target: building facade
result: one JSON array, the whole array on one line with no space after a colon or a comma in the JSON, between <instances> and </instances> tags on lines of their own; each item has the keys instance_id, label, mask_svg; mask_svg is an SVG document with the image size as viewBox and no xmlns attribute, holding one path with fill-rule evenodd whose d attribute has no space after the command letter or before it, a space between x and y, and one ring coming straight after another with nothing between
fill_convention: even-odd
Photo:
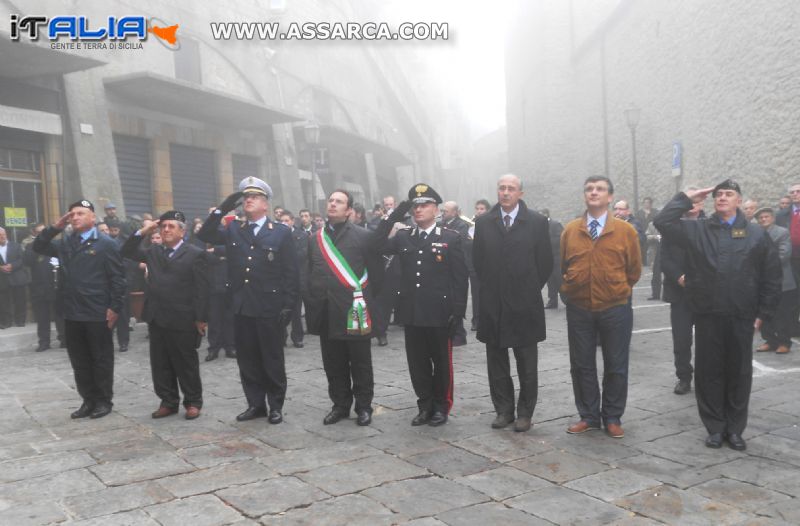
<instances>
[{"instance_id":1,"label":"building facade","mask_svg":"<svg viewBox=\"0 0 800 526\"><path fill-rule=\"evenodd\" d=\"M745 194L772 206L800 174L800 84L794 80L800 75L800 5L789 0L772 1L769 6L742 0L696 2L688 0L638 2L631 0L574 0L559 2L536 0L517 3L519 11L509 32L506 51L508 140L510 169L524 177L541 202L547 202L555 216L566 220L582 210L580 183L589 175L606 174L614 181L618 198L653 197L658 207L678 189L689 185L710 186L729 176L741 182ZM638 109L635 135L637 185L634 189L634 138L625 112Z\"/></svg>"}]
</instances>

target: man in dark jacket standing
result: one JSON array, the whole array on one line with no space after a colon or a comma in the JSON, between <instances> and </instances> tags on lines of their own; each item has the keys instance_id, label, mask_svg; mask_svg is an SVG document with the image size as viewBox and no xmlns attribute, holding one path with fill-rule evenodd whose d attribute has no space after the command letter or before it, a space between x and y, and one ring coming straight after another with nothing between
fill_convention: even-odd
<instances>
[{"instance_id":1,"label":"man in dark jacket standing","mask_svg":"<svg viewBox=\"0 0 800 526\"><path fill-rule=\"evenodd\" d=\"M155 393L161 400L159 408L151 414L152 418L161 418L177 413L180 400L179 385L184 397L185 419L192 420L199 416L203 401L197 349L207 326L209 287L206 253L203 249L183 241L186 230L186 219L182 212L173 210L162 214L157 222L145 220L141 229L128 238L121 250L123 256L134 261L147 263L150 285L147 292L142 318L148 323L151 369ZM161 234L164 245L141 248L141 241L158 229Z\"/></svg>"},{"instance_id":2,"label":"man in dark jacket standing","mask_svg":"<svg viewBox=\"0 0 800 526\"><path fill-rule=\"evenodd\" d=\"M513 348L520 384L519 400L516 409L515 431L527 431L531 426L531 420L538 396L538 343L546 338L544 310L541 292L552 270L553 260L550 243L547 218L529 209L521 198L523 194L522 182L516 175L508 174L498 179L498 204L476 221L473 248L473 260L481 285L481 295L477 339L486 344L487 364L491 396L497 415L491 426L496 429L505 427L515 421L514 387L510 372L508 349Z\"/></svg>"},{"instance_id":3,"label":"man in dark jacket standing","mask_svg":"<svg viewBox=\"0 0 800 526\"><path fill-rule=\"evenodd\" d=\"M37 253L58 258L61 264L62 287L59 292L65 324L65 334L68 354L73 368L78 392L83 399L81 407L71 414L71 418L100 418L110 413L112 408L114 356L111 329L118 319L126 289L124 270L117 242L96 231L94 205L86 199L70 205L68 212L52 226L45 229L33 242L33 248ZM64 239L52 241L70 223L73 233Z\"/></svg>"},{"instance_id":4,"label":"man in dark jacket standing","mask_svg":"<svg viewBox=\"0 0 800 526\"><path fill-rule=\"evenodd\" d=\"M239 184L239 191L227 197L208 217L197 235L200 240L213 245L226 244L230 295L229 307L234 314L236 353L242 384L249 407L236 417L239 422L269 415L268 420L272 425L283 422L282 410L287 386L283 341L284 328L290 323L299 288L298 272L291 232L285 225L272 222L267 214L272 191L267 183L255 177L247 177ZM242 198L246 221L232 221L220 230L223 216L236 208Z\"/></svg>"},{"instance_id":5,"label":"man in dark jacket standing","mask_svg":"<svg viewBox=\"0 0 800 526\"><path fill-rule=\"evenodd\" d=\"M24 258L25 263L30 269L32 277L30 288L30 293L32 306L37 325L38 346L36 351L41 352L50 348L51 338L51 320L55 322L60 347L64 347L64 321L56 300L56 295L58 288L58 275L60 264L57 258L38 254L33 249L32 243L26 247ZM38 236L45 228L45 224L38 224L33 229L34 237Z\"/></svg>"},{"instance_id":6,"label":"man in dark jacket standing","mask_svg":"<svg viewBox=\"0 0 800 526\"><path fill-rule=\"evenodd\" d=\"M304 291L308 332L319 336L323 363L328 382L328 390L333 406L322 422L327 426L348 417L354 401L358 425L365 426L371 423L372 405L374 386L370 339L373 326L371 311L375 298L373 290L375 282L381 277L382 263L377 253L374 234L349 222L348 216L353 205L352 195L343 190L334 190L328 198L326 225L308 239L308 263L305 268Z\"/></svg>"},{"instance_id":7,"label":"man in dark jacket standing","mask_svg":"<svg viewBox=\"0 0 800 526\"><path fill-rule=\"evenodd\" d=\"M669 237L684 247L687 253L686 288L690 307L694 316L696 340L695 373L695 388L700 416L708 432L706 447L719 448L726 438L731 449L744 450L747 446L741 435L746 426L752 378L752 348L754 329L760 329L762 322L774 316L781 293L781 267L776 248L766 231L758 225L749 222L738 208L741 203L741 189L735 181L727 180L714 187L678 193L661 211L653 222L665 238ZM683 214L692 208L694 200L706 198L709 194L713 195L715 212L709 218L695 221L681 221Z\"/></svg>"},{"instance_id":8,"label":"man in dark jacket standing","mask_svg":"<svg viewBox=\"0 0 800 526\"><path fill-rule=\"evenodd\" d=\"M444 226L437 226L435 221L437 206L441 201L439 194L426 184L417 184L409 191L409 200L402 203L377 230L378 239L383 245L380 253L394 255L399 262L401 273L401 285L396 312L398 323L404 325L406 354L413 387L418 399L419 414L411 421L412 426L427 424L435 427L446 423L453 402L452 351L452 340L459 326L463 329L463 320L466 310L468 283L468 274L463 247L465 236ZM416 228L404 228L389 240L389 231L412 206Z\"/></svg>"},{"instance_id":9,"label":"man in dark jacket standing","mask_svg":"<svg viewBox=\"0 0 800 526\"><path fill-rule=\"evenodd\" d=\"M693 321L685 290L686 284L686 252L685 248L671 239L663 238L658 249L658 254L661 260L661 269L663 273L664 300L670 304L670 316L675 370L678 381L674 388L674 393L680 395L690 392L694 370L691 363L692 357ZM682 220L687 221L696 220L703 215L703 199L698 199L693 202L693 207L684 214Z\"/></svg>"},{"instance_id":10,"label":"man in dark jacket standing","mask_svg":"<svg viewBox=\"0 0 800 526\"><path fill-rule=\"evenodd\" d=\"M0 328L8 328L13 324L19 327L24 327L27 309L26 287L30 282L30 275L23 261L23 249L21 245L8 239L5 229L0 226L0 290L2 294L0 301Z\"/></svg>"}]
</instances>

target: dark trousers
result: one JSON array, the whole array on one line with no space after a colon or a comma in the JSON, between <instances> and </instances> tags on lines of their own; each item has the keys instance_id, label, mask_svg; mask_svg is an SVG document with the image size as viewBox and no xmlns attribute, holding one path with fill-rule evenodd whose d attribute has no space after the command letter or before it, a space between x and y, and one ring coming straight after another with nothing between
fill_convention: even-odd
<instances>
[{"instance_id":1,"label":"dark trousers","mask_svg":"<svg viewBox=\"0 0 800 526\"><path fill-rule=\"evenodd\" d=\"M660 242L654 242L655 252L653 259L651 285L651 296L660 299L661 297L663 280L661 268L661 246Z\"/></svg>"},{"instance_id":2,"label":"dark trousers","mask_svg":"<svg viewBox=\"0 0 800 526\"><path fill-rule=\"evenodd\" d=\"M673 344L674 361L677 379L691 382L694 370L691 363L692 357L692 340L693 316L689 308L688 302L684 294L680 299L675 301L670 304L670 315Z\"/></svg>"},{"instance_id":3,"label":"dark trousers","mask_svg":"<svg viewBox=\"0 0 800 526\"><path fill-rule=\"evenodd\" d=\"M773 348L783 345L790 348L792 344L791 337L791 331L794 323L798 320L800 303L798 295L798 289L791 290L782 292L778 308L773 319L763 322L761 333L763 339Z\"/></svg>"},{"instance_id":4,"label":"dark trousers","mask_svg":"<svg viewBox=\"0 0 800 526\"><path fill-rule=\"evenodd\" d=\"M112 333L105 321L81 321L65 320L65 334L68 355L73 369L77 390L84 401L92 405L99 403L111 404L113 395L114 352L112 338Z\"/></svg>"},{"instance_id":5,"label":"dark trousers","mask_svg":"<svg viewBox=\"0 0 800 526\"><path fill-rule=\"evenodd\" d=\"M370 307L372 311L371 315L374 329L373 336L385 336L394 310L400 285L400 270L398 261L393 261L387 268L382 286L373 305L377 306L377 310Z\"/></svg>"},{"instance_id":6,"label":"dark trousers","mask_svg":"<svg viewBox=\"0 0 800 526\"><path fill-rule=\"evenodd\" d=\"M628 379L629 352L633 320L632 308L630 302L624 305L615 306L599 312L593 312L568 304L567 311L568 336L572 382L576 405L581 419L592 425L615 423L619 425L626 406ZM602 398L597 374L596 349L598 338L602 351L604 366L602 388Z\"/></svg>"},{"instance_id":7,"label":"dark trousers","mask_svg":"<svg viewBox=\"0 0 800 526\"><path fill-rule=\"evenodd\" d=\"M427 327L405 326L405 346L408 365L413 388L418 398L418 404L420 411L437 411L448 414L453 404L453 386L452 347L447 327Z\"/></svg>"},{"instance_id":8,"label":"dark trousers","mask_svg":"<svg viewBox=\"0 0 800 526\"><path fill-rule=\"evenodd\" d=\"M265 398L271 410L282 411L287 385L285 367L283 341L283 327L278 322L277 318L260 318L235 315L235 342L241 381L249 406L258 408L265 407Z\"/></svg>"},{"instance_id":9,"label":"dark trousers","mask_svg":"<svg viewBox=\"0 0 800 526\"><path fill-rule=\"evenodd\" d=\"M235 350L234 332L234 315L232 310L228 308L226 293L215 294L211 295L209 299L208 328L208 350L211 352L217 352L221 349L227 351L231 351Z\"/></svg>"},{"instance_id":10,"label":"dark trousers","mask_svg":"<svg viewBox=\"0 0 800 526\"><path fill-rule=\"evenodd\" d=\"M186 407L193 406L201 409L203 403L198 354L196 348L198 333L194 331L177 331L161 327L155 323L149 323L149 343L151 370L155 394L160 398L162 406L177 409L180 402L179 386L184 397L183 404Z\"/></svg>"},{"instance_id":11,"label":"dark trousers","mask_svg":"<svg viewBox=\"0 0 800 526\"><path fill-rule=\"evenodd\" d=\"M123 299L122 308L119 313L118 318L114 326L114 330L116 331L118 343L120 347L129 345L130 335L130 318L129 297L127 293L126 293Z\"/></svg>"},{"instance_id":12,"label":"dark trousers","mask_svg":"<svg viewBox=\"0 0 800 526\"><path fill-rule=\"evenodd\" d=\"M726 432L740 434L744 431L747 423L748 407L752 381L752 364L753 320L746 320L724 315L701 315L695 314L696 353L695 358L695 389L700 417L709 434Z\"/></svg>"},{"instance_id":13,"label":"dark trousers","mask_svg":"<svg viewBox=\"0 0 800 526\"><path fill-rule=\"evenodd\" d=\"M487 343L486 347L488 376L490 387L490 393L495 410L498 415L508 415L513 417L515 412L514 401L514 386L511 375L508 348L501 348ZM520 385L520 389L516 412L519 418L532 417L537 402L538 392L538 348L536 343L526 346L513 348Z\"/></svg>"},{"instance_id":14,"label":"dark trousers","mask_svg":"<svg viewBox=\"0 0 800 526\"><path fill-rule=\"evenodd\" d=\"M12 286L10 289L13 305L13 314L14 324L18 326L24 326L26 322L27 310L27 287L23 285L21 286Z\"/></svg>"},{"instance_id":15,"label":"dark trousers","mask_svg":"<svg viewBox=\"0 0 800 526\"><path fill-rule=\"evenodd\" d=\"M800 305L800 258L791 258L791 266L796 283L798 287L795 292L798 294L797 300ZM791 335L800 336L800 322L797 315L795 315L791 324Z\"/></svg>"},{"instance_id":16,"label":"dark trousers","mask_svg":"<svg viewBox=\"0 0 800 526\"><path fill-rule=\"evenodd\" d=\"M51 321L55 322L58 340L62 342L65 342L64 329L64 321L54 304L56 301L45 298L32 298L32 309L37 325L37 335L39 345L45 346L49 346L51 341Z\"/></svg>"},{"instance_id":17,"label":"dark trousers","mask_svg":"<svg viewBox=\"0 0 800 526\"><path fill-rule=\"evenodd\" d=\"M294 308L291 323L291 330L290 335L292 343L299 343L303 342L304 334L302 319L302 301L299 297Z\"/></svg>"},{"instance_id":18,"label":"dark trousers","mask_svg":"<svg viewBox=\"0 0 800 526\"><path fill-rule=\"evenodd\" d=\"M13 325L12 289L7 286L0 290L0 327L8 327ZM4 279L1 275L0 279Z\"/></svg>"},{"instance_id":19,"label":"dark trousers","mask_svg":"<svg viewBox=\"0 0 800 526\"><path fill-rule=\"evenodd\" d=\"M479 309L480 283L476 272L471 272L469 276L469 286L472 302L472 315L471 322L472 326L477 327L478 323Z\"/></svg>"},{"instance_id":20,"label":"dark trousers","mask_svg":"<svg viewBox=\"0 0 800 526\"><path fill-rule=\"evenodd\" d=\"M562 278L560 264L560 259L554 261L553 269L548 279L547 283L548 301L557 304L558 302L558 295L562 282Z\"/></svg>"},{"instance_id":21,"label":"dark trousers","mask_svg":"<svg viewBox=\"0 0 800 526\"><path fill-rule=\"evenodd\" d=\"M320 342L323 364L328 382L328 392L334 408L348 413L355 399L355 410L372 412L372 402L374 394L374 384L371 354L371 340L367 339L348 340L332 339L328 338L328 331L327 322L323 322L320 332Z\"/></svg>"}]
</instances>

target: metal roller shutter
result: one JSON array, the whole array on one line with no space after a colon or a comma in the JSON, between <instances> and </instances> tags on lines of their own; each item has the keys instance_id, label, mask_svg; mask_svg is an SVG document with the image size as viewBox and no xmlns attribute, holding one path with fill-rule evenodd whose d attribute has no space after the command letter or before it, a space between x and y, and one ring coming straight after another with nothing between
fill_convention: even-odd
<instances>
[{"instance_id":1,"label":"metal roller shutter","mask_svg":"<svg viewBox=\"0 0 800 526\"><path fill-rule=\"evenodd\" d=\"M126 213L129 216L136 214L140 215L146 212L153 213L152 206L152 180L150 170L149 143L147 139L137 137L114 134L113 138L121 187Z\"/></svg>"},{"instance_id":2,"label":"metal roller shutter","mask_svg":"<svg viewBox=\"0 0 800 526\"><path fill-rule=\"evenodd\" d=\"M211 150L175 144L170 144L170 158L173 189L173 201L175 209L185 212L188 220L195 217L205 218L208 214L208 209L217 204L217 197L214 156L214 152Z\"/></svg>"}]
</instances>

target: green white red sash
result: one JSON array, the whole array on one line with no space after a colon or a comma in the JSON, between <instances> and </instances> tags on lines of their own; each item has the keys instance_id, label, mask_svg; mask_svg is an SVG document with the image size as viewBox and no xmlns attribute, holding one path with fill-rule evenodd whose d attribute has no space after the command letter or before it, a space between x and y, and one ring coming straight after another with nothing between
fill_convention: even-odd
<instances>
[{"instance_id":1,"label":"green white red sash","mask_svg":"<svg viewBox=\"0 0 800 526\"><path fill-rule=\"evenodd\" d=\"M323 227L318 231L317 238L318 245L322 254L330 269L343 286L353 291L353 303L347 318L347 333L365 335L371 333L371 320L364 297L363 290L368 281L368 274L365 267L362 277L358 279L352 268L333 243Z\"/></svg>"}]
</instances>

